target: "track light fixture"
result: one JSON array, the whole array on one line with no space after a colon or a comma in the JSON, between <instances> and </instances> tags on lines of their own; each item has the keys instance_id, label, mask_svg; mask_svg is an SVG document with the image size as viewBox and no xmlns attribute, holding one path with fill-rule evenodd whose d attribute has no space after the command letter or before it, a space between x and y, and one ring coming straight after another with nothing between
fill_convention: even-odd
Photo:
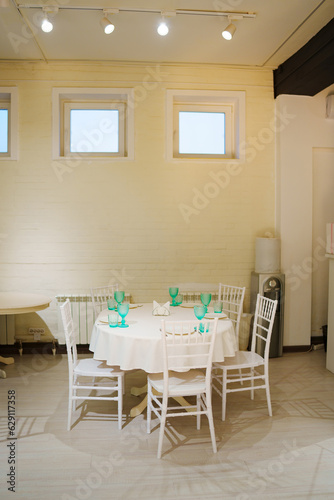
<instances>
[{"instance_id":1,"label":"track light fixture","mask_svg":"<svg viewBox=\"0 0 334 500\"><path fill-rule=\"evenodd\" d=\"M48 33L52 31L53 29L53 25L51 21L49 19L47 14L45 14L44 18L41 24L41 28L43 32Z\"/></svg>"},{"instance_id":2,"label":"track light fixture","mask_svg":"<svg viewBox=\"0 0 334 500\"><path fill-rule=\"evenodd\" d=\"M169 30L167 24L163 21L162 20L158 26L157 31L160 36L166 36L168 34Z\"/></svg>"},{"instance_id":3,"label":"track light fixture","mask_svg":"<svg viewBox=\"0 0 334 500\"><path fill-rule=\"evenodd\" d=\"M115 14L119 13L119 9L104 9L103 12L104 16L100 21L100 23L105 33L106 34L110 34L114 31L115 27L113 23L108 19L108 15Z\"/></svg>"},{"instance_id":4,"label":"track light fixture","mask_svg":"<svg viewBox=\"0 0 334 500\"><path fill-rule=\"evenodd\" d=\"M236 26L232 23L232 19L229 15L228 18L229 25L223 30L222 35L225 40L231 40L236 30ZM233 21L235 18L236 17L233 17Z\"/></svg>"},{"instance_id":5,"label":"track light fixture","mask_svg":"<svg viewBox=\"0 0 334 500\"><path fill-rule=\"evenodd\" d=\"M42 10L44 14L44 16L41 24L41 28L43 32L48 33L52 31L53 29L53 24L50 20L49 18L49 14L56 14L58 11L58 7L43 7Z\"/></svg>"},{"instance_id":6,"label":"track light fixture","mask_svg":"<svg viewBox=\"0 0 334 500\"><path fill-rule=\"evenodd\" d=\"M42 6L43 18L41 25L42 30L47 33L52 31L53 27L52 19L52 15L57 13L58 10L99 11L103 11L103 16L99 21L105 33L109 34L113 32L115 28L114 24L110 20L108 16L120 13L126 13L147 14L149 13L161 15L161 20L156 30L160 36L166 36L169 32L169 22L166 22L166 18L180 16L223 17L228 18L228 25L222 33L223 38L227 40L231 40L237 28L232 21L243 19L254 19L257 13L247 12L237 12L214 10L203 10L177 9L173 11L160 11L153 8L122 7L118 8L105 8L97 6L88 7L82 6L63 5L58 7L34 5L21 4L17 5L19 9L27 9L31 8L40 10ZM8 0L0 0L0 5L2 1L6 2Z\"/></svg>"},{"instance_id":7,"label":"track light fixture","mask_svg":"<svg viewBox=\"0 0 334 500\"><path fill-rule=\"evenodd\" d=\"M162 19L158 26L157 31L160 36L165 36L168 34L169 30L168 24L166 23L165 18L168 17L172 17L176 16L176 12L174 11L166 12L168 11L162 11L161 14Z\"/></svg>"},{"instance_id":8,"label":"track light fixture","mask_svg":"<svg viewBox=\"0 0 334 500\"><path fill-rule=\"evenodd\" d=\"M109 34L113 32L115 27L108 19L107 16L104 16L100 21L100 23L102 27L104 30L105 34Z\"/></svg>"}]
</instances>

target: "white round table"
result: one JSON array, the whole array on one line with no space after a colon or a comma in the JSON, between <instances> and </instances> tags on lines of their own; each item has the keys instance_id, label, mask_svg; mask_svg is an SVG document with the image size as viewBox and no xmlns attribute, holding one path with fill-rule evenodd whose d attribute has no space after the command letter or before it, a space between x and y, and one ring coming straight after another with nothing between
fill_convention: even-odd
<instances>
[{"instance_id":1,"label":"white round table","mask_svg":"<svg viewBox=\"0 0 334 500\"><path fill-rule=\"evenodd\" d=\"M0 292L0 315L20 314L34 312L47 308L51 304L52 299L46 296L39 294L15 292ZM11 364L14 363L14 358L10 357L5 358L0 355L0 362L7 364ZM6 373L2 370L0 370L0 378L6 378Z\"/></svg>"},{"instance_id":2,"label":"white round table","mask_svg":"<svg viewBox=\"0 0 334 500\"><path fill-rule=\"evenodd\" d=\"M126 371L140 369L148 373L161 373L163 359L162 348L161 323L162 319L174 321L191 320L195 319L193 308L186 305L175 307L170 307L171 314L167 316L152 316L153 303L139 305L135 308L133 303L126 318L129 328L111 328L107 323L108 310L101 311L94 325L89 348L93 353L94 359L105 361L109 365L115 365ZM233 357L237 348L237 344L233 324L227 317L218 321L217 333L213 358L213 362L223 362L225 357ZM130 414L131 418L138 415L146 408L146 396L140 404L131 409ZM139 388L132 388L131 393L137 397L145 392L146 386ZM186 403L183 399L182 404Z\"/></svg>"},{"instance_id":3,"label":"white round table","mask_svg":"<svg viewBox=\"0 0 334 500\"><path fill-rule=\"evenodd\" d=\"M137 369L141 369L149 373L160 373L162 369L162 340L160 328L162 319L173 321L190 320L196 320L193 308L183 306L171 307L169 316L152 316L153 305L149 303L129 310L125 323L129 323L129 328L112 328L107 324L108 310L101 311L94 325L89 348L93 353L94 359L105 361L109 365L116 365L125 371ZM237 348L235 334L232 321L227 318L218 321L218 326L213 358L213 362L223 362L225 357L233 357Z\"/></svg>"},{"instance_id":4,"label":"white round table","mask_svg":"<svg viewBox=\"0 0 334 500\"><path fill-rule=\"evenodd\" d=\"M50 304L52 300L48 297L40 294L27 293L11 292L0 292L0 315L17 314L25 313L34 312L47 308Z\"/></svg>"}]
</instances>

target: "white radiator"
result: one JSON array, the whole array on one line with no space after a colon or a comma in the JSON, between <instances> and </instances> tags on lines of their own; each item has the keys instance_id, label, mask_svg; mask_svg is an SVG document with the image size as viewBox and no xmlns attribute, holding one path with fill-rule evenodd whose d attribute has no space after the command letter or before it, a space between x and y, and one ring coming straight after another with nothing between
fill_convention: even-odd
<instances>
[{"instance_id":1,"label":"white radiator","mask_svg":"<svg viewBox=\"0 0 334 500\"><path fill-rule=\"evenodd\" d=\"M76 344L89 344L93 327L95 320L95 316L90 293L78 293L76 294L58 294L56 297L57 302L58 334L58 340L59 344L65 344L65 339L61 317L59 306L69 299L71 304L71 309L76 335ZM130 295L125 293L125 300L130 301Z\"/></svg>"}]
</instances>

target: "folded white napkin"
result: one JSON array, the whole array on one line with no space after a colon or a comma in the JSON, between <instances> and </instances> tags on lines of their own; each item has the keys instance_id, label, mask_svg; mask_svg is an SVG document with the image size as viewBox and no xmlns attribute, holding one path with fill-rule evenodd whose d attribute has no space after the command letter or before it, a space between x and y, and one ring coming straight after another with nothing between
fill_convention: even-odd
<instances>
[{"instance_id":1,"label":"folded white napkin","mask_svg":"<svg viewBox=\"0 0 334 500\"><path fill-rule=\"evenodd\" d=\"M170 303L169 301L167 302L163 305L161 305L155 301L153 301L153 315L164 316L166 316L170 314Z\"/></svg>"}]
</instances>

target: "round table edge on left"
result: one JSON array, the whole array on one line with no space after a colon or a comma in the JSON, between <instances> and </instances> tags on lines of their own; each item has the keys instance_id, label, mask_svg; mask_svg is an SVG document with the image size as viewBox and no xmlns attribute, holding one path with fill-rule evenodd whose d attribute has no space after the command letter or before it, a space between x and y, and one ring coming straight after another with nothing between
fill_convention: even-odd
<instances>
[{"instance_id":1,"label":"round table edge on left","mask_svg":"<svg viewBox=\"0 0 334 500\"><path fill-rule=\"evenodd\" d=\"M39 311L48 308L52 300L50 297L40 294L16 292L0 292L0 315L21 314ZM14 363L14 358L5 358L0 355L0 362L6 364L10 364ZM6 378L6 373L2 370L0 370L0 378Z\"/></svg>"}]
</instances>

